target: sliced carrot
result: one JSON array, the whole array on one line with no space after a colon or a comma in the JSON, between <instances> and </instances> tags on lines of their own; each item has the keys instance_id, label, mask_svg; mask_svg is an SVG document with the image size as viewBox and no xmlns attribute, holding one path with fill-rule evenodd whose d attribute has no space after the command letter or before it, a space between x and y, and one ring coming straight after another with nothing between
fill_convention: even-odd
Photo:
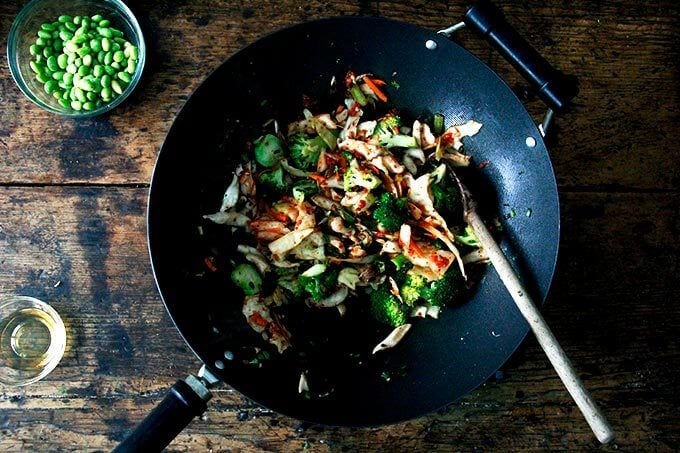
<instances>
[{"instance_id":1,"label":"sliced carrot","mask_svg":"<svg viewBox=\"0 0 680 453\"><path fill-rule=\"evenodd\" d=\"M325 182L326 180L327 179L323 176L315 173L310 173L308 176L309 178L314 180L315 181L320 184Z\"/></svg>"},{"instance_id":2,"label":"sliced carrot","mask_svg":"<svg viewBox=\"0 0 680 453\"><path fill-rule=\"evenodd\" d=\"M384 86L388 84L384 81L385 80L375 78L373 79L371 79L375 85L380 86Z\"/></svg>"},{"instance_id":3,"label":"sliced carrot","mask_svg":"<svg viewBox=\"0 0 680 453\"><path fill-rule=\"evenodd\" d=\"M368 77L364 77L364 79L363 79L366 84L381 101L386 102L387 102L388 98L387 97L379 88L373 80Z\"/></svg>"},{"instance_id":4,"label":"sliced carrot","mask_svg":"<svg viewBox=\"0 0 680 453\"><path fill-rule=\"evenodd\" d=\"M212 257L205 257L204 259L204 263L208 269L212 272L216 272L218 269L213 262L213 261Z\"/></svg>"}]
</instances>

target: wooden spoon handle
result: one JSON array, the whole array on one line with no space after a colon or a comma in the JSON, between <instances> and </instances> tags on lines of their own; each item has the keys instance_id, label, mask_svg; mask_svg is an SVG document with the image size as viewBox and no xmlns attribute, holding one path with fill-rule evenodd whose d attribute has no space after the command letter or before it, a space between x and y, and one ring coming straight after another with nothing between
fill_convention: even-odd
<instances>
[{"instance_id":1,"label":"wooden spoon handle","mask_svg":"<svg viewBox=\"0 0 680 453\"><path fill-rule=\"evenodd\" d=\"M614 434L606 418L593 399L576 372L572 364L529 295L523 286L511 265L474 209L466 212L466 219L523 316L530 326L543 350L560 378L587 421L598 440L604 444L608 443L614 438Z\"/></svg>"}]
</instances>

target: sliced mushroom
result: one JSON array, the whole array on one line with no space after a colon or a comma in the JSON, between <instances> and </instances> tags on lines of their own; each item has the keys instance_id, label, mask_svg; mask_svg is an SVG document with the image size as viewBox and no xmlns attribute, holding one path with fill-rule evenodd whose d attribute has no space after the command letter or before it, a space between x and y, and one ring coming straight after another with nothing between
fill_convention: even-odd
<instances>
[{"instance_id":1,"label":"sliced mushroom","mask_svg":"<svg viewBox=\"0 0 680 453\"><path fill-rule=\"evenodd\" d=\"M405 336L411 328L411 324L407 323L395 328L388 336L377 345L375 347L372 352L374 354L381 351L395 347Z\"/></svg>"}]
</instances>

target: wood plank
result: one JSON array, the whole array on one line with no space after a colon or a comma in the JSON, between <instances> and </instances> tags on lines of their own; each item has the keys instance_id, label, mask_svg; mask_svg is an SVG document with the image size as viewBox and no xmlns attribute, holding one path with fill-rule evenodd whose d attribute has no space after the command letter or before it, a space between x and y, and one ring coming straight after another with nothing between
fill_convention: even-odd
<instances>
[{"instance_id":1,"label":"wood plank","mask_svg":"<svg viewBox=\"0 0 680 453\"><path fill-rule=\"evenodd\" d=\"M303 6L294 1L219 3L207 0L176 2L142 0L132 5L145 31L149 47L148 65L143 81L129 101L111 113L97 119L78 121L63 119L42 111L23 97L11 79L5 62L0 63L0 183L57 183L70 182L143 184L149 181L155 157L175 115L198 84L229 55L272 30L305 20L342 15L381 15L407 21L435 30L459 21L464 12L464 5L445 1L417 2L308 2ZM562 69L581 78L581 92L573 112L556 120L551 149L560 186L565 189L644 190L678 190L680 186L680 154L676 152L680 141L678 73L679 49L677 42L680 7L676 1L602 3L590 1L530 3L514 0L503 3L503 7L520 32ZM518 93L526 91L526 85L495 53L468 32L461 32L459 40L498 71ZM7 31L22 2L13 0L0 4L0 29ZM528 108L538 118L545 108L538 101L531 101ZM5 33L0 38L0 46L5 47Z\"/></svg>"},{"instance_id":2,"label":"wood plank","mask_svg":"<svg viewBox=\"0 0 680 453\"><path fill-rule=\"evenodd\" d=\"M69 348L60 366L44 380L24 388L0 387L0 450L108 450L161 399L164 390L178 378L197 370L198 364L175 331L155 291L146 252L144 214L146 190L133 188L13 187L0 190L0 294L27 293L51 302L69 324ZM677 370L680 366L680 313L674 307L680 296L678 277L680 202L675 194L624 194L568 193L563 194L563 234L560 264L545 315L619 435L616 446L626 450L672 451L680 447L680 426ZM496 378L450 407L419 420L383 428L357 429L300 426L298 422L257 407L230 389L219 388L204 417L194 422L172 445L170 451L209 450L281 451L286 450L338 451L411 449L419 451L553 449L588 450L597 448L593 437L535 343L530 339ZM507 221L523 221L520 216Z\"/></svg>"}]
</instances>

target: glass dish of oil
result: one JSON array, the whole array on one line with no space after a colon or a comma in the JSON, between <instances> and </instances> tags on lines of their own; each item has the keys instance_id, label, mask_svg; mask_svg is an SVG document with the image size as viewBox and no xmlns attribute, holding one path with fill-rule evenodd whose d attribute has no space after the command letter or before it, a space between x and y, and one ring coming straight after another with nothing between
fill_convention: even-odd
<instances>
[{"instance_id":1,"label":"glass dish of oil","mask_svg":"<svg viewBox=\"0 0 680 453\"><path fill-rule=\"evenodd\" d=\"M0 384L19 386L29 384L40 380L54 369L61 359L65 350L66 342L66 332L65 327L58 313L49 305L37 299L26 296L13 296L0 299Z\"/></svg>"}]
</instances>

